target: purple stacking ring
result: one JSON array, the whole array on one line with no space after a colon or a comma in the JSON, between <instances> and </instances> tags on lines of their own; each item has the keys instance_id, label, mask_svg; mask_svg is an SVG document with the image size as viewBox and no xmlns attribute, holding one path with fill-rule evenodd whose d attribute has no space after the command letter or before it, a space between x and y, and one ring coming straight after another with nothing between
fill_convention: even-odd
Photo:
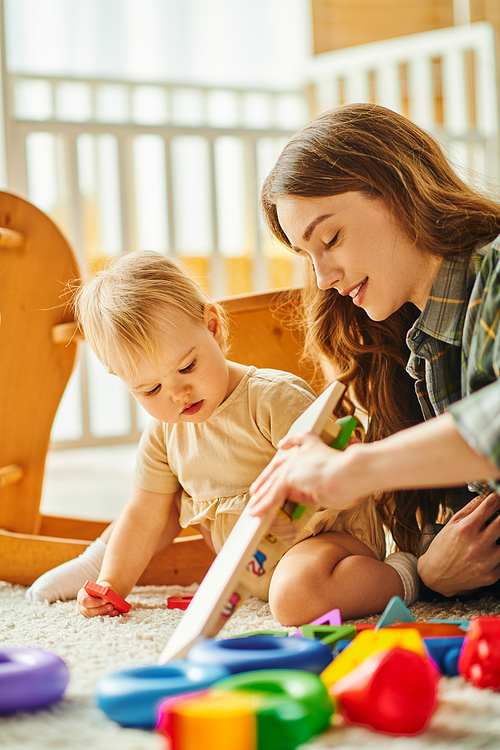
<instances>
[{"instance_id":1,"label":"purple stacking ring","mask_svg":"<svg viewBox=\"0 0 500 750\"><path fill-rule=\"evenodd\" d=\"M52 653L41 649L16 647L5 647L0 649L0 714L7 714L16 712L33 710L56 702L62 698L69 681L69 670L64 660Z\"/></svg>"}]
</instances>

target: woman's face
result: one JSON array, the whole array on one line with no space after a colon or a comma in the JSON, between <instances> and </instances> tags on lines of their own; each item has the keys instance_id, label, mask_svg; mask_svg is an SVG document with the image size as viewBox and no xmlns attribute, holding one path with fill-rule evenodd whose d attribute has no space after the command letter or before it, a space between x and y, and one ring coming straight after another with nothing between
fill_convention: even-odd
<instances>
[{"instance_id":1,"label":"woman's face","mask_svg":"<svg viewBox=\"0 0 500 750\"><path fill-rule=\"evenodd\" d=\"M370 197L361 192L349 192L340 195L317 198L283 196L276 199L278 220L294 251L309 260L313 265L318 287L325 290L333 287L343 296L350 296L354 305L364 309L372 320L385 320L407 302L412 302L423 310L441 260L417 247L400 229L383 199Z\"/></svg>"}]
</instances>

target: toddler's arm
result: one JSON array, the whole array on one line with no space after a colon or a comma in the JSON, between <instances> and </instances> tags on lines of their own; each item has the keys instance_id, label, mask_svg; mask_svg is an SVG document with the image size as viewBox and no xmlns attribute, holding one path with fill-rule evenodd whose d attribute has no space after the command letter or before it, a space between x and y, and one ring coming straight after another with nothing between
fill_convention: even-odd
<instances>
[{"instance_id":1,"label":"toddler's arm","mask_svg":"<svg viewBox=\"0 0 500 750\"><path fill-rule=\"evenodd\" d=\"M128 595L156 550L162 534L172 525L172 540L178 531L178 519L173 494L152 493L138 488L134 486L130 498L118 519L109 540L97 583L110 588L123 598ZM86 617L105 615L113 616L119 614L113 605L91 596L82 588L77 597L79 610Z\"/></svg>"}]
</instances>

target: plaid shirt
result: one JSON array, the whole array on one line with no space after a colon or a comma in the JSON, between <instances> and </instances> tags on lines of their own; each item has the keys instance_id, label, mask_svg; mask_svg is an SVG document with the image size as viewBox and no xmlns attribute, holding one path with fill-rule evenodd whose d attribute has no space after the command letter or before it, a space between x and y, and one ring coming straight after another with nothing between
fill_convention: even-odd
<instances>
[{"instance_id":1,"label":"plaid shirt","mask_svg":"<svg viewBox=\"0 0 500 750\"><path fill-rule=\"evenodd\" d=\"M443 259L424 310L407 335L407 343L411 352L407 367L408 372L416 379L415 387L425 420L448 411L455 419L458 430L471 447L500 468L500 236L487 246L467 257L454 256ZM467 498L458 489L455 507L465 504ZM500 481L490 480L489 487L500 491ZM472 485L471 490L484 493L486 486Z\"/></svg>"}]
</instances>

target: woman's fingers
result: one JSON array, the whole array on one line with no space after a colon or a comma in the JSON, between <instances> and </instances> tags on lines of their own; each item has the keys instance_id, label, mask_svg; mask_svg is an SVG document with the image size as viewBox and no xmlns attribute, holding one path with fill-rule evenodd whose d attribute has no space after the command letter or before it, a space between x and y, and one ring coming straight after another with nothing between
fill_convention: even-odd
<instances>
[{"instance_id":1,"label":"woman's fingers","mask_svg":"<svg viewBox=\"0 0 500 750\"><path fill-rule=\"evenodd\" d=\"M320 438L312 433L288 436L282 441L283 446L263 472L252 485L250 489L252 496L248 505L251 514L259 517L263 515L272 507L278 507L287 499L303 504L314 505L319 505L314 486L318 472L317 465L321 465L330 458L332 450L326 446Z\"/></svg>"},{"instance_id":2,"label":"woman's fingers","mask_svg":"<svg viewBox=\"0 0 500 750\"><path fill-rule=\"evenodd\" d=\"M462 508L454 514L452 520L457 521L461 520L469 516L471 522L475 523L479 526L483 526L486 521L498 511L500 510L500 493L493 492L486 495L478 495L473 498Z\"/></svg>"},{"instance_id":3,"label":"woman's fingers","mask_svg":"<svg viewBox=\"0 0 500 750\"><path fill-rule=\"evenodd\" d=\"M282 451L280 449L275 455L271 461L252 484L250 488L250 491L252 495L258 492L263 485L271 478L281 466L289 461L290 455L286 449Z\"/></svg>"},{"instance_id":4,"label":"woman's fingers","mask_svg":"<svg viewBox=\"0 0 500 750\"><path fill-rule=\"evenodd\" d=\"M448 596L493 584L500 576L500 546L496 543L500 536L500 516L496 515L500 506L500 497L497 492L485 496L474 498L462 509L456 513L434 539L426 552L419 560L419 572L426 585L430 588Z\"/></svg>"}]
</instances>

